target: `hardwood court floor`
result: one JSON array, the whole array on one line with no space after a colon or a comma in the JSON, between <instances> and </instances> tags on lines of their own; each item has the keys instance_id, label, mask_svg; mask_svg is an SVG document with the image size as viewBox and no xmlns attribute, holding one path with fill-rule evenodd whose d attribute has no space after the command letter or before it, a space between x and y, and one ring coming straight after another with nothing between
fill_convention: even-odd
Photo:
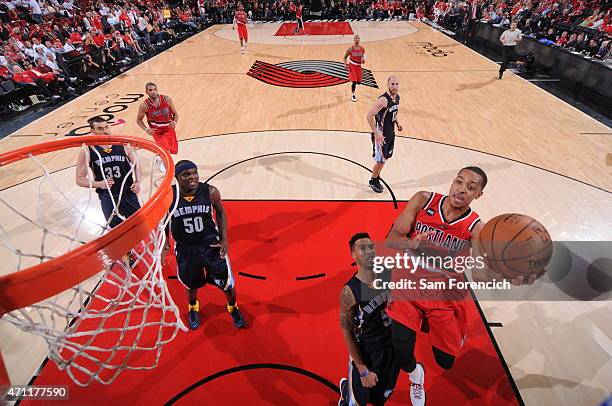
<instances>
[{"instance_id":1,"label":"hardwood court floor","mask_svg":"<svg viewBox=\"0 0 612 406\"><path fill-rule=\"evenodd\" d=\"M521 212L539 219L549 230L554 240L612 240L612 162L612 130L509 72L501 82L496 79L498 66L451 39L419 23L380 22L352 26L360 35L368 56L366 68L371 70L380 88L359 87L357 104L350 101L349 85L304 89L273 86L245 75L257 60L273 64L305 60L340 61L351 38L306 38L303 43L292 38L266 45L278 24L255 24L251 29L252 42L246 55L240 55L237 42L228 33L229 27L214 26L81 97L0 142L0 151L73 134L84 134L87 117L108 113L115 134L141 135L135 119L146 81L157 82L160 92L172 96L180 115L178 131L181 140L178 157L196 160L204 178L219 172L212 182L221 189L223 198L250 200L392 200L391 194L375 195L367 187L368 173L358 165L371 166L369 138L365 115L391 73L400 77L402 98L399 117L404 127L393 158L382 173L398 201L407 200L414 192L425 189L445 193L457 169L470 163L484 167L491 178L484 196L473 205L485 220L503 212ZM492 332L527 405L596 404L609 392L612 379L612 306L607 302L490 302L480 302L487 320L503 324ZM25 195L33 190L32 182L10 187L33 176L28 163L3 170L0 183L3 193ZM69 168L57 175L78 201L84 199L71 185L75 153L67 153L52 161L45 161L51 170ZM29 376L45 354L39 342L36 351L29 353L28 362L14 353L12 371L23 366L21 376ZM20 334L10 347L16 352L28 338ZM448 55L436 58L426 51L434 46ZM2 225L9 214L2 211ZM570 298L559 290L560 299ZM0 323L3 334L10 330ZM0 344L6 355L4 338Z\"/></svg>"}]
</instances>

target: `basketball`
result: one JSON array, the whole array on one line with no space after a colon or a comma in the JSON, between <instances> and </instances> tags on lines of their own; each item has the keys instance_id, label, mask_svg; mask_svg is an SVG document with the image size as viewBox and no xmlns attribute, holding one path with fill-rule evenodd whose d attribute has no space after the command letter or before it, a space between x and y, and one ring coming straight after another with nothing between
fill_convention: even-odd
<instances>
[{"instance_id":1,"label":"basketball","mask_svg":"<svg viewBox=\"0 0 612 406\"><path fill-rule=\"evenodd\" d=\"M539 277L545 272L545 268L551 260L553 249L551 238L547 230L540 222L526 215L512 213L497 216L488 221L480 232L478 240L478 252L483 256L488 267L492 270L501 274L510 279L514 279L520 276L527 278L534 274Z\"/></svg>"}]
</instances>

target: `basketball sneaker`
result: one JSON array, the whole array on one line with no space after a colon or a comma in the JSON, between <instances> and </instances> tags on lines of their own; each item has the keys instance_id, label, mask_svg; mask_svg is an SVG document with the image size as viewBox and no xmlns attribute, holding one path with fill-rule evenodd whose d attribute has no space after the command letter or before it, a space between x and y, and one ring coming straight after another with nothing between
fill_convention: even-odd
<instances>
[{"instance_id":1,"label":"basketball sneaker","mask_svg":"<svg viewBox=\"0 0 612 406\"><path fill-rule=\"evenodd\" d=\"M233 320L235 326L240 329L244 327L245 326L245 322L243 316L240 311L237 305L231 306L227 303L227 309Z\"/></svg>"},{"instance_id":2,"label":"basketball sneaker","mask_svg":"<svg viewBox=\"0 0 612 406\"><path fill-rule=\"evenodd\" d=\"M339 386L340 390L340 398L338 402L338 406L348 406L347 399L348 385L348 381L345 377L340 380Z\"/></svg>"},{"instance_id":3,"label":"basketball sneaker","mask_svg":"<svg viewBox=\"0 0 612 406\"><path fill-rule=\"evenodd\" d=\"M166 169L162 159L158 156L156 156L154 160L155 165L157 166L159 171L162 173L166 173Z\"/></svg>"},{"instance_id":4,"label":"basketball sneaker","mask_svg":"<svg viewBox=\"0 0 612 406\"><path fill-rule=\"evenodd\" d=\"M355 102L357 101L356 95L354 94L352 94L351 99L354 103Z\"/></svg>"},{"instance_id":5,"label":"basketball sneaker","mask_svg":"<svg viewBox=\"0 0 612 406\"><path fill-rule=\"evenodd\" d=\"M410 388L410 395L411 401L413 406L424 406L425 404L424 374L424 369L420 363L417 363L416 368L413 372L409 374L409 378L411 383ZM416 378L414 380L412 375L416 375Z\"/></svg>"},{"instance_id":6,"label":"basketball sneaker","mask_svg":"<svg viewBox=\"0 0 612 406\"><path fill-rule=\"evenodd\" d=\"M193 330L197 329L200 325L199 303L199 302L197 299L195 305L189 305L188 321L189 327L189 328Z\"/></svg>"},{"instance_id":7,"label":"basketball sneaker","mask_svg":"<svg viewBox=\"0 0 612 406\"><path fill-rule=\"evenodd\" d=\"M377 193L382 193L384 192L384 188L380 182L380 179L378 178L371 178L369 182L369 184L373 191Z\"/></svg>"}]
</instances>

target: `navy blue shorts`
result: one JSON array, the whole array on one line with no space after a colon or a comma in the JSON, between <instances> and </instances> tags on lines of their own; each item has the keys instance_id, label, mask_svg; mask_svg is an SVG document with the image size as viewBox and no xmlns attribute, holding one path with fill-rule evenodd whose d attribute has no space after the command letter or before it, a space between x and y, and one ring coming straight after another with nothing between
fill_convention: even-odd
<instances>
[{"instance_id":1,"label":"navy blue shorts","mask_svg":"<svg viewBox=\"0 0 612 406\"><path fill-rule=\"evenodd\" d=\"M348 404L353 405L365 406L370 403L378 405L384 404L390 397L395 387L400 371L395 360L394 351L393 347L379 348L359 349L364 362L370 371L374 371L377 375L378 379L377 385L371 388L365 388L362 384L358 369L350 358L349 360L349 384L347 396Z\"/></svg>"},{"instance_id":2,"label":"navy blue shorts","mask_svg":"<svg viewBox=\"0 0 612 406\"><path fill-rule=\"evenodd\" d=\"M210 247L208 243L198 247L184 246L177 244L175 250L178 268L178 277L182 284L189 289L197 289L202 287L207 284L211 284L222 290L228 290L234 287L234 279L231 269L230 263L227 257L221 259L219 247Z\"/></svg>"},{"instance_id":3,"label":"navy blue shorts","mask_svg":"<svg viewBox=\"0 0 612 406\"><path fill-rule=\"evenodd\" d=\"M113 213L114 211L113 198L118 207L118 212L126 219L136 212L141 207L137 196L132 190L125 190L121 197L121 201L118 201L118 196L111 197L110 193L104 191L99 194L102 210L107 221L110 219L109 227L114 228L124 220L117 215Z\"/></svg>"}]
</instances>

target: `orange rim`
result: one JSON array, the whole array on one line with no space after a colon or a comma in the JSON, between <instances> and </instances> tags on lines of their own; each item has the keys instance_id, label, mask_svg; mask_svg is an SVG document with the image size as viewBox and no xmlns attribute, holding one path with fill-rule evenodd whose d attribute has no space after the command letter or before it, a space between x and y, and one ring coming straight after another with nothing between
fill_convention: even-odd
<instances>
[{"instance_id":1,"label":"orange rim","mask_svg":"<svg viewBox=\"0 0 612 406\"><path fill-rule=\"evenodd\" d=\"M62 292L82 282L99 272L106 266L124 255L146 237L151 230L156 227L169 209L172 202L171 186L174 170L170 154L151 141L137 137L110 135L112 136L82 136L75 138L69 138L32 145L9 152L0 155L0 167L25 159L32 155L39 155L72 147L78 147L83 144L92 145L128 144L159 154L167 169L165 177L160 185L147 202L134 214L104 235L76 249L56 258L23 270L0 277L0 317L6 313L39 302ZM2 368L0 364L0 382L2 379Z\"/></svg>"}]
</instances>

